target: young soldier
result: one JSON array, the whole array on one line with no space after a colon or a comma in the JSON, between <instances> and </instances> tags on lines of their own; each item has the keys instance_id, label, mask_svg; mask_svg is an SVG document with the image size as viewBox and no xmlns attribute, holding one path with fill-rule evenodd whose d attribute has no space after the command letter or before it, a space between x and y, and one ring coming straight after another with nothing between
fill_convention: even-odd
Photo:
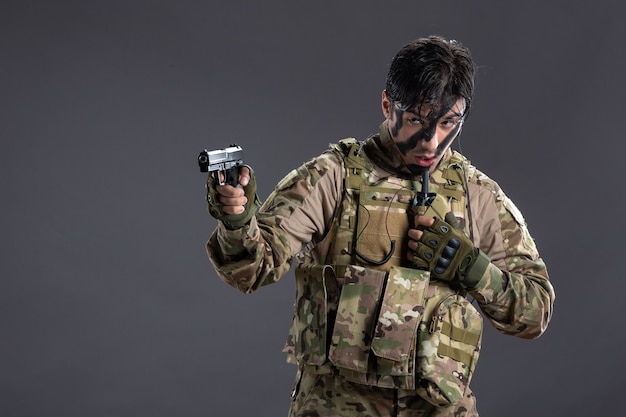
<instances>
[{"instance_id":1,"label":"young soldier","mask_svg":"<svg viewBox=\"0 0 626 417\"><path fill-rule=\"evenodd\" d=\"M209 257L222 280L246 294L280 279L296 259L296 296L293 322L285 349L298 370L289 416L477 416L475 398L469 386L480 351L483 316L502 333L533 339L544 333L552 314L554 293L545 267L521 214L496 183L450 147L460 132L472 104L475 67L468 50L458 43L433 36L408 43L393 57L382 96L382 109L385 119L377 133L363 142L347 138L285 176L262 206L256 195L255 175L249 167L239 169L239 187L216 185L211 177L207 185L209 210L220 222L206 245ZM469 294L482 312L466 299Z\"/></svg>"}]
</instances>

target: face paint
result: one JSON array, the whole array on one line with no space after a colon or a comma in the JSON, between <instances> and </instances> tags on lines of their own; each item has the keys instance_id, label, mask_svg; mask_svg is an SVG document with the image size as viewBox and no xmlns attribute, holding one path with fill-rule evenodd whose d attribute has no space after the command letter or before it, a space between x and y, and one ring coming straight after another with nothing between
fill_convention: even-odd
<instances>
[{"instance_id":1,"label":"face paint","mask_svg":"<svg viewBox=\"0 0 626 417\"><path fill-rule=\"evenodd\" d=\"M462 127L462 121L460 121L455 127L444 139L437 147L436 156L440 156L450 145L454 139L458 136Z\"/></svg>"},{"instance_id":2,"label":"face paint","mask_svg":"<svg viewBox=\"0 0 626 417\"><path fill-rule=\"evenodd\" d=\"M383 100L383 107L389 109L391 113L386 113L389 132L397 150L403 161L403 166L414 174L419 175L426 170L432 170L436 168L444 153L460 133L464 117L464 100L459 97L455 103L448 103L448 100L442 100L434 105L427 102L409 109L396 103L391 102L384 95Z\"/></svg>"},{"instance_id":3,"label":"face paint","mask_svg":"<svg viewBox=\"0 0 626 417\"><path fill-rule=\"evenodd\" d=\"M436 126L436 123L431 123L428 128L422 129L410 137L406 141L396 142L397 147L403 155L407 155L412 150L418 146L420 140L424 139L425 141L429 141L431 139L434 132L432 126ZM453 142L460 132L462 127L462 120L450 131L446 135L438 145L434 157L439 158L451 144ZM406 163L406 167L415 175L421 175L430 168L412 163ZM431 135L428 138L427 135Z\"/></svg>"},{"instance_id":4,"label":"face paint","mask_svg":"<svg viewBox=\"0 0 626 417\"><path fill-rule=\"evenodd\" d=\"M392 126L391 127L391 133L393 137L397 137L401 128L403 124L403 117L404 111L394 106L393 110L395 114L396 121L394 125Z\"/></svg>"},{"instance_id":5,"label":"face paint","mask_svg":"<svg viewBox=\"0 0 626 417\"><path fill-rule=\"evenodd\" d=\"M430 141L435 133L439 120L449 112L449 107L435 113L432 110L427 117L428 123L425 125L417 132L411 136L405 141L396 143L401 153L405 154L416 147L420 140ZM398 136L399 131L402 126L403 114L405 113L402 109L395 108L396 122L392 128L391 132L394 137ZM448 134L442 143L451 142L458 130L458 125L453 131Z\"/></svg>"},{"instance_id":6,"label":"face paint","mask_svg":"<svg viewBox=\"0 0 626 417\"><path fill-rule=\"evenodd\" d=\"M428 126L421 129L417 132L411 136L405 141L401 142L396 142L396 144L401 153L405 154L416 147L420 140L430 141L434 133L433 123Z\"/></svg>"}]
</instances>

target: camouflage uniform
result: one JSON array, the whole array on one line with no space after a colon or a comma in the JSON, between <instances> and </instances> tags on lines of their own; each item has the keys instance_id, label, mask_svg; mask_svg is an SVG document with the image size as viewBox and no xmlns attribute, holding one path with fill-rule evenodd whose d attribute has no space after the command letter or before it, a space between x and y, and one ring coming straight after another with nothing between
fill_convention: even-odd
<instances>
[{"instance_id":1,"label":"camouflage uniform","mask_svg":"<svg viewBox=\"0 0 626 417\"><path fill-rule=\"evenodd\" d=\"M362 143L346 140L286 175L247 226L230 231L221 221L207 244L208 254L221 279L246 294L280 279L290 268L293 258L297 259L294 319L285 348L289 361L299 365L290 416L478 416L469 384L479 356L482 333L482 316L465 297L468 291L453 283L430 279L429 272L413 269L406 259L406 230L410 227L407 209L410 197L422 186L403 165L402 158L389 135L386 122L381 125L380 132ZM502 333L534 339L543 333L551 318L554 295L545 267L520 213L495 182L476 169L459 153L448 150L431 178L431 188L438 196L426 215L441 217L452 211L472 241L492 261L478 283L468 290L490 323Z\"/></svg>"}]
</instances>

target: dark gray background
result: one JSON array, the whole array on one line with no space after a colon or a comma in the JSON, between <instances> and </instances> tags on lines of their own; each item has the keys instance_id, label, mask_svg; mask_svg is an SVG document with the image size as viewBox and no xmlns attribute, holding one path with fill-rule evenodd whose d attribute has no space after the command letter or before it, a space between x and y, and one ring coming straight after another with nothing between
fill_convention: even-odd
<instances>
[{"instance_id":1,"label":"dark gray background","mask_svg":"<svg viewBox=\"0 0 626 417\"><path fill-rule=\"evenodd\" d=\"M286 416L295 368L286 364L281 350L290 322L294 289L292 276L247 297L219 281L204 253L204 243L217 223L205 213L204 179L195 162L202 148L216 149L235 142L245 147L246 161L256 169L262 199L285 173L344 136L367 137L381 123L380 96L390 58L406 41L433 33L467 44L479 66L475 103L461 140L462 152L497 181L522 210L550 272L557 294L553 320L546 334L531 342L487 331L474 385L482 416L624 415L623 388L626 383L624 314L623 125L625 110L624 2L519 1L338 1L334 2L218 1L58 1L3 0L0 6L0 184L2 208L0 219L0 415L9 417L54 416Z\"/></svg>"}]
</instances>

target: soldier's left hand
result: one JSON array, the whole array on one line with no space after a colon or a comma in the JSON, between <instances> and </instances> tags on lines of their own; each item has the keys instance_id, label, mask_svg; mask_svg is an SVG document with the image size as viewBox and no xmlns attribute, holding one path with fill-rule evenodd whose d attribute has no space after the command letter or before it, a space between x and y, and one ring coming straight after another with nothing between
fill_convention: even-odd
<instances>
[{"instance_id":1,"label":"soldier's left hand","mask_svg":"<svg viewBox=\"0 0 626 417\"><path fill-rule=\"evenodd\" d=\"M415 268L430 271L433 278L448 281L457 280L466 286L470 283L475 284L482 276L490 262L487 256L474 246L470 240L459 227L456 217L451 213L447 213L445 221L440 219L421 215L415 216L415 228L408 231L409 243L408 259Z\"/></svg>"}]
</instances>

